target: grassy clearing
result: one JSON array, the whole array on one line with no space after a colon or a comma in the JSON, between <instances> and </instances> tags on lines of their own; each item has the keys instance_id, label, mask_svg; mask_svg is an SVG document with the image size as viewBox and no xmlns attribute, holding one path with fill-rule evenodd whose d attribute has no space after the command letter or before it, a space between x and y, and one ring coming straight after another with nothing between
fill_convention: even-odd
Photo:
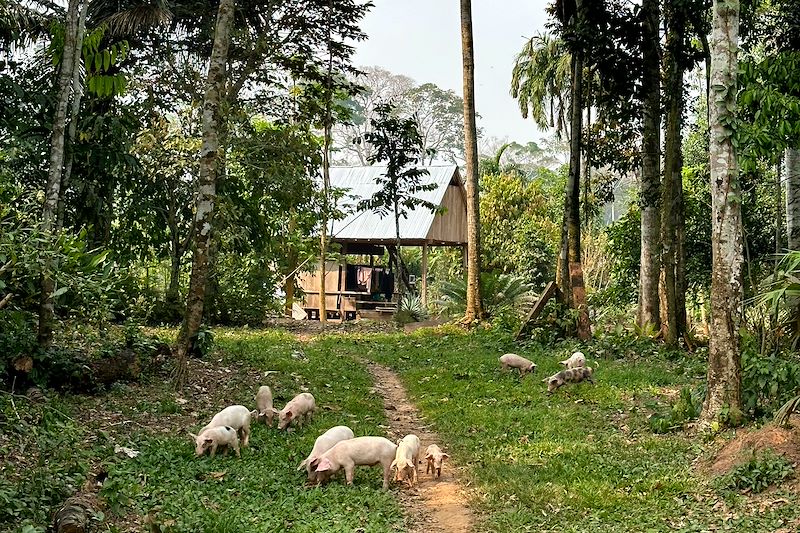
<instances>
[{"instance_id":1,"label":"grassy clearing","mask_svg":"<svg viewBox=\"0 0 800 533\"><path fill-rule=\"evenodd\" d=\"M217 331L218 352L207 362L196 362L193 373L200 378L178 397L161 378L148 384L114 387L108 394L95 397L66 397L56 401L65 416L46 426L31 424L31 429L56 441L50 443L24 432L0 451L4 459L24 444L27 452L40 458L27 464L17 462L12 474L4 470L0 486L0 531L13 531L25 524L41 527L48 523L50 510L86 479L89 472L108 472L100 494L109 507L106 518L111 531L140 531L145 514L165 531L182 532L300 531L390 531L403 529L403 516L391 493L381 490L381 473L374 469L357 469L355 487L346 487L338 480L322 488L304 488L305 474L295 470L321 432L336 424L350 425L357 435L384 434L382 404L369 397L370 380L366 371L349 357L340 357L328 346L302 346L284 333L242 331ZM305 387L314 394L321 409L311 424L288 434L260 425L253 427L250 448L243 450L243 457L193 458L193 445L185 430L199 428L222 406L235 403L251 404L259 383L271 385L278 407ZM114 445L127 446L141 453L134 460L114 452ZM52 402L45 408L17 400L18 406L32 412L51 412ZM11 408L4 397L2 407L6 417ZM49 488L44 485L53 475L57 481Z\"/></svg>"},{"instance_id":2,"label":"grassy clearing","mask_svg":"<svg viewBox=\"0 0 800 533\"><path fill-rule=\"evenodd\" d=\"M621 360L595 360L591 346L584 349L596 371L597 386L585 384L565 387L549 398L541 379L559 370L558 362L578 346L566 344L553 349L535 345L521 347L491 334L466 335L456 330L435 333L421 331L409 336L385 336L359 340L327 339L319 343L373 359L397 369L421 410L434 424L476 488L477 506L483 517L478 531L604 531L613 532L730 530L771 531L791 523L800 516L800 509L790 505L760 507L746 498L730 494L723 498L692 469L692 463L703 451L703 441L680 434L654 435L646 422L655 404L666 404L666 397L703 376L703 360L657 354L637 363ZM535 375L521 380L517 374L501 372L496 358L507 350L532 358L539 366ZM794 500L794 495L778 490L773 497Z\"/></svg>"}]
</instances>

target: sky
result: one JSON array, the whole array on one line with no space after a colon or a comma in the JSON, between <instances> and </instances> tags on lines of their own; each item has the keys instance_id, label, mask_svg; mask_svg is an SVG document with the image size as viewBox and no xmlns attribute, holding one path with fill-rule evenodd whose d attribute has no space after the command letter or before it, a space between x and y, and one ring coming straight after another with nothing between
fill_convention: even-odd
<instances>
[{"instance_id":1,"label":"sky","mask_svg":"<svg viewBox=\"0 0 800 533\"><path fill-rule=\"evenodd\" d=\"M357 44L354 62L357 66L379 66L394 73L409 76L419 84L431 82L444 89L451 89L461 96L462 88L460 18L460 4L458 0L373 0L374 6L363 21L362 28L370 38ZM546 7L549 0L472 0L475 61L475 89L476 109L480 116L478 124L484 130L484 137L492 136L522 143L542 138L546 134L537 129L532 120L522 119L516 100L510 96L510 80L514 58L528 38L538 31L543 31L547 20Z\"/></svg>"}]
</instances>

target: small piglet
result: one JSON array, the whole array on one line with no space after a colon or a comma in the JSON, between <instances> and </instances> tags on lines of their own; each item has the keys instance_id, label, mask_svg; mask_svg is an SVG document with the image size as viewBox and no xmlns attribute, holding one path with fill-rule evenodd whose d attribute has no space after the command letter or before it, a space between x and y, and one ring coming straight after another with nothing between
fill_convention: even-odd
<instances>
[{"instance_id":1,"label":"small piglet","mask_svg":"<svg viewBox=\"0 0 800 533\"><path fill-rule=\"evenodd\" d=\"M534 372L536 368L535 364L529 360L516 354L508 353L499 358L503 370L507 370L510 368L515 368L519 369L520 375L523 376L529 372Z\"/></svg>"},{"instance_id":2,"label":"small piglet","mask_svg":"<svg viewBox=\"0 0 800 533\"><path fill-rule=\"evenodd\" d=\"M563 365L568 369L572 369L586 366L586 358L582 352L574 352L571 357L565 360L560 362Z\"/></svg>"},{"instance_id":3,"label":"small piglet","mask_svg":"<svg viewBox=\"0 0 800 533\"><path fill-rule=\"evenodd\" d=\"M242 442L242 447L247 447L249 442L251 415L251 411L244 406L240 405L233 405L226 408L219 412L212 418L211 422L201 429L199 435L208 429L220 426L228 426L236 430Z\"/></svg>"},{"instance_id":4,"label":"small piglet","mask_svg":"<svg viewBox=\"0 0 800 533\"><path fill-rule=\"evenodd\" d=\"M196 456L200 456L210 449L210 457L214 457L218 447L223 446L224 448L223 455L227 455L228 448L233 448L237 457L240 457L239 441L236 430L229 426L216 426L203 431L198 435L190 434L195 441L196 447Z\"/></svg>"},{"instance_id":5,"label":"small piglet","mask_svg":"<svg viewBox=\"0 0 800 533\"><path fill-rule=\"evenodd\" d=\"M301 462L297 469L298 470L306 469L309 482L313 482L320 483L319 475L313 470L312 466L321 456L339 442L345 440L351 439L355 436L353 432L348 426L335 426L324 433L316 439L312 450L306 459Z\"/></svg>"},{"instance_id":6,"label":"small piglet","mask_svg":"<svg viewBox=\"0 0 800 533\"><path fill-rule=\"evenodd\" d=\"M593 384L593 371L591 367L580 367L572 369L565 369L543 380L543 381L548 383L548 394L551 394L560 387L567 383L578 383L586 380Z\"/></svg>"},{"instance_id":7,"label":"small piglet","mask_svg":"<svg viewBox=\"0 0 800 533\"><path fill-rule=\"evenodd\" d=\"M311 465L318 475L319 482L324 482L341 469L345 470L346 483L352 486L354 474L354 467L358 465L368 466L383 465L383 489L388 489L392 463L394 459L397 446L386 438L373 436L366 436L341 441L335 445Z\"/></svg>"},{"instance_id":8,"label":"small piglet","mask_svg":"<svg viewBox=\"0 0 800 533\"><path fill-rule=\"evenodd\" d=\"M273 407L273 398L271 390L269 386L261 386L255 396L256 410L251 412L251 416L257 420L263 419L268 426L272 427L273 418L275 413Z\"/></svg>"},{"instance_id":9,"label":"small piglet","mask_svg":"<svg viewBox=\"0 0 800 533\"><path fill-rule=\"evenodd\" d=\"M432 444L427 447L425 457L427 461L426 473L430 472L433 476L437 478L441 476L441 470L443 461L449 458L449 455L441 451L438 445Z\"/></svg>"},{"instance_id":10,"label":"small piglet","mask_svg":"<svg viewBox=\"0 0 800 533\"><path fill-rule=\"evenodd\" d=\"M401 482L405 481L410 489L418 479L417 467L421 443L419 438L413 434L409 434L399 441L394 460L390 466L397 469L396 474L396 481Z\"/></svg>"},{"instance_id":11,"label":"small piglet","mask_svg":"<svg viewBox=\"0 0 800 533\"><path fill-rule=\"evenodd\" d=\"M297 395L291 400L286 405L281 411L277 412L279 418L278 427L279 431L285 429L296 420L300 423L301 418L304 423L311 418L316 408L315 400L312 394L308 393L302 393Z\"/></svg>"}]
</instances>

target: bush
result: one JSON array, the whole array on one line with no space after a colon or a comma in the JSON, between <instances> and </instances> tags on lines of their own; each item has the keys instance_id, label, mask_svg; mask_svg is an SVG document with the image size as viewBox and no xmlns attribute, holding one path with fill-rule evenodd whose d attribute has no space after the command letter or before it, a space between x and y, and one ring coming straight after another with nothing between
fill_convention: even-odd
<instances>
[{"instance_id":1,"label":"bush","mask_svg":"<svg viewBox=\"0 0 800 533\"><path fill-rule=\"evenodd\" d=\"M800 363L796 360L774 355L766 356L761 356L749 350L745 350L742 355L742 403L745 414L752 418L769 417L796 394L800 386Z\"/></svg>"},{"instance_id":2,"label":"bush","mask_svg":"<svg viewBox=\"0 0 800 533\"><path fill-rule=\"evenodd\" d=\"M397 313L395 315L395 320L402 325L403 324L425 320L428 316L427 310L425 309L419 296L409 293L407 293L402 295L398 305Z\"/></svg>"},{"instance_id":3,"label":"bush","mask_svg":"<svg viewBox=\"0 0 800 533\"><path fill-rule=\"evenodd\" d=\"M532 290L531 285L521 277L507 274L496 274L483 273L480 279L483 311L491 318L503 310L512 310L521 316L532 306L537 296ZM449 316L456 316L465 312L467 286L466 279L442 283L441 292L442 296L436 303L442 308L442 312Z\"/></svg>"},{"instance_id":4,"label":"bush","mask_svg":"<svg viewBox=\"0 0 800 533\"><path fill-rule=\"evenodd\" d=\"M699 416L702 409L703 395L698 392L693 392L689 387L684 387L681 391L680 398L672 407L670 411L664 414L654 414L648 421L649 426L654 433L662 434L681 429L686 421L695 419Z\"/></svg>"},{"instance_id":5,"label":"bush","mask_svg":"<svg viewBox=\"0 0 800 533\"><path fill-rule=\"evenodd\" d=\"M758 455L754 453L752 458L747 462L740 465L726 475L720 477L717 481L718 488L722 490L741 490L756 493L760 492L772 485L779 483L793 474L793 467L785 457L777 455L769 449Z\"/></svg>"}]
</instances>

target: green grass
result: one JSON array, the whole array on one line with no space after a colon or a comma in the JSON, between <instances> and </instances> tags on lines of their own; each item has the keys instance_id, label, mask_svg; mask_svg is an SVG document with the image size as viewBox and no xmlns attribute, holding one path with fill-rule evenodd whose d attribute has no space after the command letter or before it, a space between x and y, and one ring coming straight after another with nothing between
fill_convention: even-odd
<instances>
[{"instance_id":1,"label":"green grass","mask_svg":"<svg viewBox=\"0 0 800 533\"><path fill-rule=\"evenodd\" d=\"M671 354L629 342L623 354L607 340L581 347L595 370L596 384L569 385L548 398L543 378L559 370L558 362L580 346L570 343L549 347L533 344L518 346L502 335L445 328L436 331L374 335L328 335L305 345L284 332L252 330L214 330L217 347L196 369L194 382L177 396L162 375L139 385L116 385L100 396L58 396L43 406L18 398L15 411L7 395L0 395L0 531L19 531L24 524L44 529L54 508L92 473L108 472L100 494L107 505L104 530L125 531L148 515L164 532L403 531L407 525L392 492L382 491L379 469L357 468L354 487L346 487L340 477L322 488L306 488L304 473L295 470L321 432L336 424L348 424L357 435L384 434L383 402L370 391L372 382L359 360L371 359L395 368L428 421L441 434L443 447L454 456L469 486L480 532L549 532L754 531L795 530L800 522L800 507L791 504L761 505L764 501L795 501L795 496L779 486L754 499L735 491L722 491L692 468L693 461L707 452L702 439L679 432L656 435L647 426L654 409L667 409L664 393L694 386L702 379L705 362L699 357ZM251 406L258 384L270 384L278 407L306 388L314 394L321 409L310 426L286 434L257 424L242 457L195 458L188 432L200 428L220 407L238 402ZM524 378L501 371L496 358L507 350L522 354L539 364L535 375ZM116 444L140 451L134 460L113 452ZM640 348L646 356L630 360ZM595 348L608 358L595 359Z\"/></svg>"}]
</instances>

